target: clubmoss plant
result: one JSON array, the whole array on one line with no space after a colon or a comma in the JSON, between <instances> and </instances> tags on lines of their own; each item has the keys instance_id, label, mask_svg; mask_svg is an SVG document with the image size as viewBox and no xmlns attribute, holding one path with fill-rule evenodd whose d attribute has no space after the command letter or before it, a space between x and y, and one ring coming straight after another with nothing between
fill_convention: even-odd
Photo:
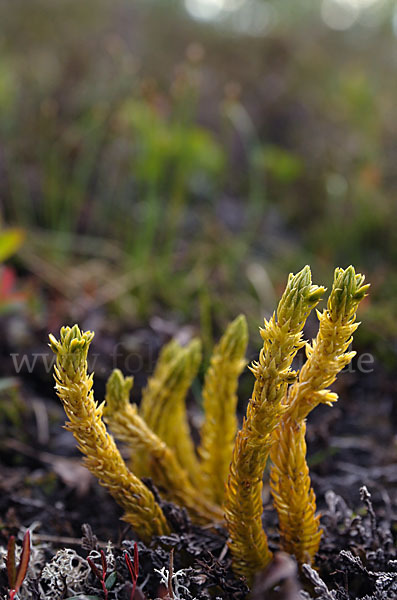
<instances>
[{"instance_id":1,"label":"clubmoss plant","mask_svg":"<svg viewBox=\"0 0 397 600\"><path fill-rule=\"evenodd\" d=\"M131 524L143 540L149 540L155 535L161 535L170 531L162 511L151 492L127 467L113 439L107 432L102 419L104 404L98 406L94 399L92 390L93 376L87 374L87 353L94 334L90 332L82 333L76 324L73 328L65 327L61 329L59 342L50 335L50 345L56 356L55 374L56 390L69 420L65 428L72 432L78 444L78 448L85 456L84 463L110 493L125 511L124 519Z\"/></svg>"},{"instance_id":2,"label":"clubmoss plant","mask_svg":"<svg viewBox=\"0 0 397 600\"><path fill-rule=\"evenodd\" d=\"M256 380L242 428L238 433L231 462L225 502L225 514L231 539L230 547L237 573L248 576L264 568L271 559L272 555L268 547L267 538L262 526L262 485L263 474L273 441L272 434L279 425L287 409L284 400L289 384L295 380L296 374L291 368L292 361L298 351L305 343L302 339L302 329L311 310L316 306L325 290L321 287L312 285L310 267L306 267L295 276L290 274L286 288L276 312L269 321L265 320L264 327L261 331L263 342L258 361L251 368Z\"/></svg>"},{"instance_id":3,"label":"clubmoss plant","mask_svg":"<svg viewBox=\"0 0 397 600\"><path fill-rule=\"evenodd\" d=\"M198 483L199 465L189 430L185 404L185 397L190 386L198 371L201 360L201 342L197 339L193 339L186 348L182 348L174 339L166 346L161 354L154 374L143 393L140 414L150 428L173 449L180 463L187 471L189 477L193 483ZM136 459L138 472L143 473L147 472L148 467L145 463L145 456L137 454Z\"/></svg>"},{"instance_id":4,"label":"clubmoss plant","mask_svg":"<svg viewBox=\"0 0 397 600\"><path fill-rule=\"evenodd\" d=\"M289 389L287 401L288 410L284 415L279 427L274 431L271 458L273 465L271 471L271 488L275 506L277 510L284 550L294 555L301 566L305 562L311 564L319 546L322 531L319 527L319 516L315 516L316 508L315 495L310 483L309 470L305 460L306 450L305 436L307 415L320 403L331 405L337 400L337 395L326 388L335 381L337 375L354 357L355 351L347 351L352 340L352 336L359 324L355 322L357 308L370 285L363 285L364 279L363 275L356 275L352 266L347 269L336 269L331 293L328 300L327 307L322 313L318 312L319 330L316 339L306 345L307 360L300 371L298 379Z\"/></svg>"},{"instance_id":5,"label":"clubmoss plant","mask_svg":"<svg viewBox=\"0 0 397 600\"><path fill-rule=\"evenodd\" d=\"M130 403L129 397L133 382L132 377L125 378L117 368L109 378L106 391L104 415L105 420L116 437L128 445L132 453L141 452L147 460L148 473L154 481L166 498L186 507L191 516L198 522L207 523L213 520L222 520L222 512L220 507L207 501L190 482L187 471L178 462L175 452L158 436L152 431L145 421L138 413L137 406Z\"/></svg>"},{"instance_id":6,"label":"clubmoss plant","mask_svg":"<svg viewBox=\"0 0 397 600\"><path fill-rule=\"evenodd\" d=\"M256 379L241 430L236 434L236 392L238 378L245 364L247 329L245 318L241 315L229 325L214 351L205 378L203 393L204 420L197 453L190 435L185 402L186 393L198 370L201 358L201 345L197 339L183 348L174 340L165 346L144 392L140 409L128 399L134 381L116 369L108 379L105 402L97 406L92 393L93 376L87 374L87 352L93 337L91 332L81 332L77 326L62 328L59 341L50 335L50 345L57 357L55 371L56 389L69 420L66 426L74 435L88 467L125 510L125 518L144 540L169 532L170 528L159 505L140 477L151 477L164 497L186 507L193 519L201 524L225 521L229 534L234 571L251 582L255 573L267 566L272 556L262 524L262 480L268 457L272 460L270 483L275 507L278 514L282 549L294 555L301 566L305 562L313 563L322 534L306 461L306 417L320 403L333 404L338 397L328 389L341 369L355 356L348 348L357 327L356 311L368 288L362 275L356 275L354 268L336 269L333 286L325 310L317 313L320 324L317 338L310 344L304 341L302 332L306 320L326 289L312 284L310 268L306 267L296 275L291 274L277 310L261 330L263 345L258 360L250 367ZM131 453L131 469L125 464L112 437L107 433L103 418L118 439L127 444ZM292 370L293 358L306 345L307 360L299 373Z\"/></svg>"},{"instance_id":7,"label":"clubmoss plant","mask_svg":"<svg viewBox=\"0 0 397 600\"><path fill-rule=\"evenodd\" d=\"M201 431L201 441L198 451L201 461L201 470L204 493L219 505L223 505L225 489L234 442L237 430L237 418L236 414L238 377L246 364L245 355L248 339L247 322L241 314L228 327L224 335L214 350L208 370L205 377L203 392L203 405L205 418Z\"/></svg>"}]
</instances>

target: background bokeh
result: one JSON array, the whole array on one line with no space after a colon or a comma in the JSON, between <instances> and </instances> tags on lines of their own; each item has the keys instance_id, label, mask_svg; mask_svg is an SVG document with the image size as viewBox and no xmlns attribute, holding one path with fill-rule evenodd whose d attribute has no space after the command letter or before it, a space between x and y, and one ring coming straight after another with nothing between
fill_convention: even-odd
<instances>
[{"instance_id":1,"label":"background bokeh","mask_svg":"<svg viewBox=\"0 0 397 600\"><path fill-rule=\"evenodd\" d=\"M212 347L232 319L244 312L250 329L247 361L256 360L261 342L258 327L272 314L290 273L310 264L315 284L331 287L335 267L353 265L371 284L370 293L361 304L353 346L358 354L332 387L341 400L332 409L322 404L310 416L307 429L308 465L320 512L331 515L338 537L325 540L326 553L347 548L363 560L356 531L365 531L355 518L350 541L334 521L336 503L326 508L329 492L342 495L340 517L363 512L359 489L364 483L371 492L382 536L365 538L383 573L391 542L383 543L390 521L395 535L397 496L397 235L396 2L387 0L0 0L0 547L25 527L38 528L43 541L66 543L80 537L82 523L89 523L100 540L122 541L127 534L117 506L81 464L81 457L71 433L63 429L65 413L54 391L53 354L48 346L48 332L58 337L61 326L75 324L96 332L89 355L89 371L94 373L94 395L99 404L104 399L106 380L115 366L134 378L132 402L139 402L162 345L175 335L182 344L197 336L203 340L203 362L186 398L189 425L196 443L203 418L201 388ZM360 588L359 597L370 592L365 582L379 568L364 562L366 574L354 567L355 584L348 581L345 563L331 561L324 574L331 593ZM246 367L239 382L238 418L241 422L253 387L253 375ZM305 326L305 339L316 336L318 321L313 313ZM265 475L263 497L267 520L271 513L269 480ZM5 571L0 569L0 594L7 595ZM303 348L293 367L300 367L304 358Z\"/></svg>"},{"instance_id":2,"label":"background bokeh","mask_svg":"<svg viewBox=\"0 0 397 600\"><path fill-rule=\"evenodd\" d=\"M43 345L48 331L57 331L62 324L76 322L112 337L128 330L133 338L142 329L167 336L187 325L200 331L208 350L228 320L240 312L246 313L254 337L263 317L272 311L289 272L310 263L315 283L330 285L335 266L355 265L373 285L361 315L366 324L357 333L357 343L377 356L388 370L396 367L397 309L396 145L395 91L397 16L393 3L382 0L197 0L144 2L91 0L0 1L0 191L3 230L0 238L2 335L8 352Z\"/></svg>"}]
</instances>

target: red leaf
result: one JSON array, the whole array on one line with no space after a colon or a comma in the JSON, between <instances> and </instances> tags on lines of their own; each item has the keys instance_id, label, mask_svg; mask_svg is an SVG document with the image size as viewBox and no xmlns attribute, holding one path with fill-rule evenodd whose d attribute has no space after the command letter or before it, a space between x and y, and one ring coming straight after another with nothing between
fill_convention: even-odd
<instances>
[{"instance_id":1,"label":"red leaf","mask_svg":"<svg viewBox=\"0 0 397 600\"><path fill-rule=\"evenodd\" d=\"M7 554L7 561L6 559L7 566L8 580L9 586L12 590L15 585L16 575L15 552L15 536L10 536L8 541Z\"/></svg>"},{"instance_id":2,"label":"red leaf","mask_svg":"<svg viewBox=\"0 0 397 600\"><path fill-rule=\"evenodd\" d=\"M98 569L94 563L91 558L87 558L87 562L88 562L91 569L99 581L102 582L102 576Z\"/></svg>"},{"instance_id":3,"label":"red leaf","mask_svg":"<svg viewBox=\"0 0 397 600\"><path fill-rule=\"evenodd\" d=\"M24 536L22 546L22 551L20 561L18 567L14 588L17 592L21 586L25 578L29 563L30 557L30 532L31 531L27 530Z\"/></svg>"},{"instance_id":4,"label":"red leaf","mask_svg":"<svg viewBox=\"0 0 397 600\"><path fill-rule=\"evenodd\" d=\"M135 542L134 549L134 564L133 566L129 556L127 552L125 552L125 561L130 574L133 585L130 597L130 600L134 599L135 592L136 590L138 573L139 569L138 554L137 544Z\"/></svg>"},{"instance_id":5,"label":"red leaf","mask_svg":"<svg viewBox=\"0 0 397 600\"><path fill-rule=\"evenodd\" d=\"M132 564L131 560L127 552L125 552L125 561L130 574L132 580L133 580L135 575Z\"/></svg>"},{"instance_id":6,"label":"red leaf","mask_svg":"<svg viewBox=\"0 0 397 600\"><path fill-rule=\"evenodd\" d=\"M106 577L107 569L107 563L105 554L103 550L101 549L100 553L101 555L102 568L103 574L102 572L102 577L103 581Z\"/></svg>"},{"instance_id":7,"label":"red leaf","mask_svg":"<svg viewBox=\"0 0 397 600\"><path fill-rule=\"evenodd\" d=\"M10 296L14 288L15 282L16 280L15 273L12 268L8 267L4 267L1 271L0 278L0 296L6 298Z\"/></svg>"},{"instance_id":8,"label":"red leaf","mask_svg":"<svg viewBox=\"0 0 397 600\"><path fill-rule=\"evenodd\" d=\"M138 578L139 570L139 561L138 546L136 542L135 541L134 548L134 568L136 580Z\"/></svg>"}]
</instances>

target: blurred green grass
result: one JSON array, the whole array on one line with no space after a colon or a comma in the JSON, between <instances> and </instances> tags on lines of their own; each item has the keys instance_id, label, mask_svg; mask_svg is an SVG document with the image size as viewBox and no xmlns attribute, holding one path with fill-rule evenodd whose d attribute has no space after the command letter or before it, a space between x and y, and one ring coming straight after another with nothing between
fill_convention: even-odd
<instances>
[{"instance_id":1,"label":"blurred green grass","mask_svg":"<svg viewBox=\"0 0 397 600\"><path fill-rule=\"evenodd\" d=\"M0 196L4 223L25 228L28 238L16 261L22 273L32 271L41 282L72 300L82 293L81 314L101 303L111 312L145 323L155 313L183 322L200 322L210 346L212 333L238 312L248 313L253 328L273 308L275 295L290 270L298 270L305 263L311 263L316 283L330 283L334 266L356 265L373 285L358 338L392 366L396 364L397 312L396 174L395 163L397 124L394 114L395 97L392 29L387 21L372 29L362 26L345 33L328 30L306 7L298 21L281 20L267 35L251 36L189 20L176 4L112 2L42 1L0 3Z\"/></svg>"}]
</instances>

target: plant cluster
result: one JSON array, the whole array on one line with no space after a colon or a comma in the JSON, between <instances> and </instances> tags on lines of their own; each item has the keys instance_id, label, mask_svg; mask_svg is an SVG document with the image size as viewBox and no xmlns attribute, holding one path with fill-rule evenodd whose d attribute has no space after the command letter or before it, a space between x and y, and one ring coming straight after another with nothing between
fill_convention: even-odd
<instances>
[{"instance_id":1,"label":"plant cluster","mask_svg":"<svg viewBox=\"0 0 397 600\"><path fill-rule=\"evenodd\" d=\"M237 433L236 407L238 378L246 363L247 329L245 318L240 315L229 325L214 351L205 377L202 395L204 416L199 447L195 448L190 434L185 402L186 393L196 374L201 361L200 340L194 340L183 348L174 339L163 348L154 372L147 385L139 408L128 399L134 380L115 369L108 380L105 401L98 405L93 396L93 375L87 373L87 356L93 333L80 331L78 326L61 328L59 341L50 334L50 345L56 356L55 376L57 393L68 417L66 428L73 433L88 468L124 509L124 518L144 541L170 532L170 525L151 490L141 480L150 476L164 497L186 507L193 519L200 523L224 522L230 537L230 547L235 572L251 581L255 573L267 566L272 556L262 524L262 480L267 461L271 459L270 481L274 504L278 514L281 548L294 555L300 565L314 562L322 534L306 461L306 417L321 402L332 406L338 396L329 390L337 375L355 354L348 349L357 326L356 311L369 286L364 284L364 278L351 267L335 270L333 286L325 309L318 313L319 329L316 338L310 343L303 339L303 328L310 313L322 298L326 289L312 284L310 267L306 266L296 275L291 274L276 311L260 331L263 341L258 360L250 367L256 380L242 427ZM106 430L105 421L116 437L130 447L131 457L128 467L113 438ZM303 346L308 359L298 373L292 369L293 358Z\"/></svg>"}]
</instances>

